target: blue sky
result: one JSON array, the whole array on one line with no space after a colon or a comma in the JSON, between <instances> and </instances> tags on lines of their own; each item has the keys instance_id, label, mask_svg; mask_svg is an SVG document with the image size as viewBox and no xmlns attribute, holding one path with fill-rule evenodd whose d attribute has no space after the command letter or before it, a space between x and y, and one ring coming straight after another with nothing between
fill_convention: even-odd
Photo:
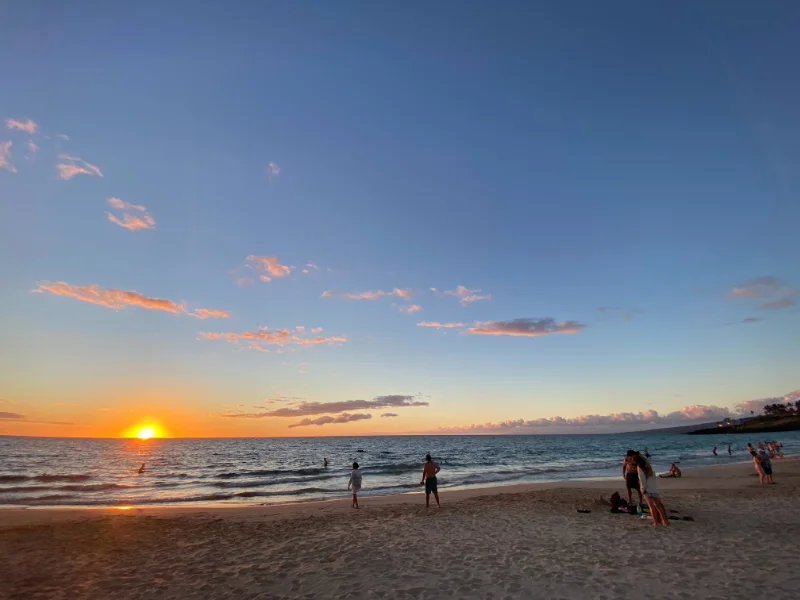
<instances>
[{"instance_id":1,"label":"blue sky","mask_svg":"<svg viewBox=\"0 0 800 600\"><path fill-rule=\"evenodd\" d=\"M510 420L657 411L663 415L694 405L724 407L797 389L800 265L797 237L800 80L794 77L800 9L794 3L648 6L632 3L529 4L319 2L222 5L78 2L10 6L0 23L1 117L0 150L0 335L0 397L15 418L0 423L14 433L93 434L139 418L160 418L168 429L206 435L313 434L425 431ZM424 398L427 406L398 405L398 416L288 429L291 419L261 415L265 397L295 405L395 396ZM261 331L291 331L254 349L247 339L203 336ZM111 289L174 302L153 310ZM409 293L358 300L343 295L395 288ZM465 287L490 298L459 302L458 286ZM228 318L198 318L200 308L226 312ZM419 322L464 324L446 329L418 326ZM296 416L339 415L316 407ZM290 269L270 277L268 263ZM224 414L257 414L259 418L225 418ZM102 304L79 301L94 292ZM550 335L481 335L532 332Z\"/></svg>"}]
</instances>

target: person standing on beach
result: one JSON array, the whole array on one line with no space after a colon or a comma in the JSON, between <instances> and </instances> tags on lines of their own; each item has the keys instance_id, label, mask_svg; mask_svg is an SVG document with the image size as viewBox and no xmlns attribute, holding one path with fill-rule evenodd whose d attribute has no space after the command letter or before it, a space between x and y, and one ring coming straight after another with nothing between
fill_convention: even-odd
<instances>
[{"instance_id":1,"label":"person standing on beach","mask_svg":"<svg viewBox=\"0 0 800 600\"><path fill-rule=\"evenodd\" d=\"M761 465L761 462L758 455L756 451L751 449L750 453L752 457L756 472L759 478L760 484L763 485L764 481L764 471Z\"/></svg>"},{"instance_id":2,"label":"person standing on beach","mask_svg":"<svg viewBox=\"0 0 800 600\"><path fill-rule=\"evenodd\" d=\"M728 444L728 452L729 456L732 456L732 451L731 444Z\"/></svg>"},{"instance_id":3,"label":"person standing on beach","mask_svg":"<svg viewBox=\"0 0 800 600\"><path fill-rule=\"evenodd\" d=\"M654 528L661 524L667 528L669 524L666 510L661 499L661 496L656 483L656 476L649 462L642 455L635 455L634 459L637 467L637 472L640 484L640 491L643 495L650 509L651 515L654 521Z\"/></svg>"},{"instance_id":4,"label":"person standing on beach","mask_svg":"<svg viewBox=\"0 0 800 600\"><path fill-rule=\"evenodd\" d=\"M348 490L352 489L352 508L359 509L357 494L360 490L362 485L362 474L359 468L359 464L354 461L348 485Z\"/></svg>"},{"instance_id":5,"label":"person standing on beach","mask_svg":"<svg viewBox=\"0 0 800 600\"><path fill-rule=\"evenodd\" d=\"M438 507L440 507L440 502L438 492L438 482L436 476L440 470L440 465L433 461L431 455L427 454L425 458L426 460L423 470L422 478L420 485L425 485L426 503L426 508L429 507L430 494L433 493Z\"/></svg>"},{"instance_id":6,"label":"person standing on beach","mask_svg":"<svg viewBox=\"0 0 800 600\"><path fill-rule=\"evenodd\" d=\"M637 466L634 459L638 452L631 449L627 451L622 467L623 471L623 478L626 482L626 486L628 499L628 503L632 505L632 490L636 490L639 495L639 503L641 504L643 500L642 494L640 488Z\"/></svg>"},{"instance_id":7,"label":"person standing on beach","mask_svg":"<svg viewBox=\"0 0 800 600\"><path fill-rule=\"evenodd\" d=\"M715 457L719 456L717 454L717 447L715 446L712 451L713 456Z\"/></svg>"},{"instance_id":8,"label":"person standing on beach","mask_svg":"<svg viewBox=\"0 0 800 600\"><path fill-rule=\"evenodd\" d=\"M759 451L756 458L759 462L761 468L763 472L763 477L762 484L765 482L769 484L773 483L772 471L772 467L769 454L765 452Z\"/></svg>"}]
</instances>

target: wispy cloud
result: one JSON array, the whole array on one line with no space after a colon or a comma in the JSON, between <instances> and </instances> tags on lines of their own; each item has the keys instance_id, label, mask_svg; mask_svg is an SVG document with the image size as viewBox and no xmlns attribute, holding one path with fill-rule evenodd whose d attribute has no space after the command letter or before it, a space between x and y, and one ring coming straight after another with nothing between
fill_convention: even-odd
<instances>
[{"instance_id":1,"label":"wispy cloud","mask_svg":"<svg viewBox=\"0 0 800 600\"><path fill-rule=\"evenodd\" d=\"M423 310L422 306L415 304L411 304L407 305L396 306L398 310L407 314L412 314Z\"/></svg>"},{"instance_id":2,"label":"wispy cloud","mask_svg":"<svg viewBox=\"0 0 800 600\"><path fill-rule=\"evenodd\" d=\"M387 412L380 415L383 418L388 418L396 417L400 416L396 413Z\"/></svg>"},{"instance_id":3,"label":"wispy cloud","mask_svg":"<svg viewBox=\"0 0 800 600\"><path fill-rule=\"evenodd\" d=\"M64 162L57 164L58 177L63 180L68 180L77 175L84 174L91 176L96 176L103 177L103 174L98 167L79 158L68 154L59 154L58 158Z\"/></svg>"},{"instance_id":4,"label":"wispy cloud","mask_svg":"<svg viewBox=\"0 0 800 600\"><path fill-rule=\"evenodd\" d=\"M301 272L305 274L309 274L313 271L320 271L321 269L320 267L313 263L308 262L305 266Z\"/></svg>"},{"instance_id":5,"label":"wispy cloud","mask_svg":"<svg viewBox=\"0 0 800 600\"><path fill-rule=\"evenodd\" d=\"M65 141L69 141L70 138L65 134L58 134L55 136Z\"/></svg>"},{"instance_id":6,"label":"wispy cloud","mask_svg":"<svg viewBox=\"0 0 800 600\"><path fill-rule=\"evenodd\" d=\"M796 302L796 298L800 293L800 289L790 286L782 279L772 276L759 276L751 279L733 288L726 294L726 298L747 298L764 300L757 307L768 310L777 310L793 306Z\"/></svg>"},{"instance_id":7,"label":"wispy cloud","mask_svg":"<svg viewBox=\"0 0 800 600\"><path fill-rule=\"evenodd\" d=\"M33 141L34 140L28 140L27 145L28 151L29 151L31 155L33 155L39 150L39 146L36 145Z\"/></svg>"},{"instance_id":8,"label":"wispy cloud","mask_svg":"<svg viewBox=\"0 0 800 600\"><path fill-rule=\"evenodd\" d=\"M226 318L230 316L227 311L204 309L189 310L184 303L178 303L171 300L149 297L134 291L128 291L111 288L103 288L97 285L75 286L65 282L54 282L42 281L37 283L37 288L32 291L38 293L46 292L54 295L71 297L86 302L117 310L132 306L153 310L158 310L175 314L185 314L203 319L211 317L220 318Z\"/></svg>"},{"instance_id":9,"label":"wispy cloud","mask_svg":"<svg viewBox=\"0 0 800 600\"><path fill-rule=\"evenodd\" d=\"M155 227L156 223L145 207L141 205L133 205L115 197L110 197L107 202L110 206L120 212L121 219L110 212L106 212L109 221L127 229L131 231L142 229L150 229Z\"/></svg>"},{"instance_id":10,"label":"wispy cloud","mask_svg":"<svg viewBox=\"0 0 800 600\"><path fill-rule=\"evenodd\" d=\"M269 282L274 278L284 277L289 275L294 267L292 267L280 264L276 256L267 256L251 255L246 258L245 263L247 267L253 268L259 275L259 277L262 281Z\"/></svg>"},{"instance_id":11,"label":"wispy cloud","mask_svg":"<svg viewBox=\"0 0 800 600\"><path fill-rule=\"evenodd\" d=\"M465 327L465 323L459 322L442 323L436 322L423 321L416 324L420 327L427 327L439 329L461 329Z\"/></svg>"},{"instance_id":12,"label":"wispy cloud","mask_svg":"<svg viewBox=\"0 0 800 600\"><path fill-rule=\"evenodd\" d=\"M505 321L494 321L478 322L467 330L468 334L501 336L499 335L533 337L557 334L573 334L581 332L587 326L576 321L570 321L556 322L553 318L522 318Z\"/></svg>"},{"instance_id":13,"label":"wispy cloud","mask_svg":"<svg viewBox=\"0 0 800 600\"><path fill-rule=\"evenodd\" d=\"M482 289L470 289L464 286L460 285L454 290L446 290L442 293L445 295L453 296L457 297L460 303L465 306L478 301L489 300L492 298L491 294L482 294ZM434 287L431 291L436 291Z\"/></svg>"},{"instance_id":14,"label":"wispy cloud","mask_svg":"<svg viewBox=\"0 0 800 600\"><path fill-rule=\"evenodd\" d=\"M360 413L352 414L344 413L335 417L331 416L324 416L313 419L304 419L296 423L291 424L287 427L292 428L310 426L320 426L328 424L338 424L371 419L373 415Z\"/></svg>"},{"instance_id":15,"label":"wispy cloud","mask_svg":"<svg viewBox=\"0 0 800 600\"><path fill-rule=\"evenodd\" d=\"M5 122L8 129L19 130L31 135L35 134L38 130L38 124L30 119L19 120L11 118L7 118Z\"/></svg>"},{"instance_id":16,"label":"wispy cloud","mask_svg":"<svg viewBox=\"0 0 800 600\"><path fill-rule=\"evenodd\" d=\"M8 412L0 412L0 422L10 422L32 424L66 425L71 425L74 423L66 422L54 422L34 420L30 420L24 415L18 413Z\"/></svg>"},{"instance_id":17,"label":"wispy cloud","mask_svg":"<svg viewBox=\"0 0 800 600\"><path fill-rule=\"evenodd\" d=\"M325 344L339 344L347 342L347 338L343 336L326 336L304 337L299 330L296 334L288 329L271 330L265 327L255 331L235 332L200 332L200 337L207 340L223 340L235 345L243 345L248 348L259 351L268 351L263 345L282 346L288 345L311 346Z\"/></svg>"},{"instance_id":18,"label":"wispy cloud","mask_svg":"<svg viewBox=\"0 0 800 600\"><path fill-rule=\"evenodd\" d=\"M227 414L222 416L229 418L235 418L256 419L272 417L287 417L312 416L326 414L335 414L357 410L372 410L386 408L420 407L430 405L425 401L417 400L415 396L403 395L388 395L376 397L372 400L353 400L334 402L300 402L293 406L289 406L257 413L243 414Z\"/></svg>"},{"instance_id":19,"label":"wispy cloud","mask_svg":"<svg viewBox=\"0 0 800 600\"><path fill-rule=\"evenodd\" d=\"M12 157L11 151L12 141L7 141L5 142L0 142L0 168L4 168L13 173L17 173L17 169L9 162Z\"/></svg>"},{"instance_id":20,"label":"wispy cloud","mask_svg":"<svg viewBox=\"0 0 800 600\"><path fill-rule=\"evenodd\" d=\"M280 167L275 163L275 162L271 161L268 163L267 170L268 174L270 177L279 175L281 171Z\"/></svg>"},{"instance_id":21,"label":"wispy cloud","mask_svg":"<svg viewBox=\"0 0 800 600\"><path fill-rule=\"evenodd\" d=\"M407 299L411 297L413 290L409 289L394 288L393 290L389 291L380 290L359 292L342 292L334 290L327 290L323 292L322 297L340 297L353 300L374 300L383 297L389 297L393 296Z\"/></svg>"}]
</instances>

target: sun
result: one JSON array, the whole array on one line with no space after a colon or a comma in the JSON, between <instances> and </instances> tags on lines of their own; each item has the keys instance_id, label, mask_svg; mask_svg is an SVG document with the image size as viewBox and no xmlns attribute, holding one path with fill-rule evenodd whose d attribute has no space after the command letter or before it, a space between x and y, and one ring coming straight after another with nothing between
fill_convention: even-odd
<instances>
[{"instance_id":1,"label":"sun","mask_svg":"<svg viewBox=\"0 0 800 600\"><path fill-rule=\"evenodd\" d=\"M155 434L154 428L150 426L140 427L136 433L136 437L140 439L145 440L152 438Z\"/></svg>"}]
</instances>

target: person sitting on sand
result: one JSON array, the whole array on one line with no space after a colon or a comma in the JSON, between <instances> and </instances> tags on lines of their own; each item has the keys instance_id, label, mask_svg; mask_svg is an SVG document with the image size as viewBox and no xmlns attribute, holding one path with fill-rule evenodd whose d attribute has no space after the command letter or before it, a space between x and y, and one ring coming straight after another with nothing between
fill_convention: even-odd
<instances>
[{"instance_id":1,"label":"person sitting on sand","mask_svg":"<svg viewBox=\"0 0 800 600\"><path fill-rule=\"evenodd\" d=\"M677 466L675 463L672 463L670 469L668 473L660 474L659 477L662 478L678 478L682 476L681 470Z\"/></svg>"},{"instance_id":2,"label":"person sitting on sand","mask_svg":"<svg viewBox=\"0 0 800 600\"><path fill-rule=\"evenodd\" d=\"M142 464L138 471L139 474L143 474L145 471L145 463L142 463Z\"/></svg>"},{"instance_id":3,"label":"person sitting on sand","mask_svg":"<svg viewBox=\"0 0 800 600\"><path fill-rule=\"evenodd\" d=\"M642 455L636 455L634 459L636 463L641 492L650 509L650 512L654 522L654 528L661 524L667 528L669 525L667 512L663 504L656 482L656 476L649 462Z\"/></svg>"},{"instance_id":4,"label":"person sitting on sand","mask_svg":"<svg viewBox=\"0 0 800 600\"><path fill-rule=\"evenodd\" d=\"M640 490L637 467L634 458L639 453L631 449L627 451L622 467L623 471L623 477L626 483L627 495L629 504L633 504L632 495L632 490L636 490L639 495L639 503L643 503L643 498Z\"/></svg>"},{"instance_id":5,"label":"person sitting on sand","mask_svg":"<svg viewBox=\"0 0 800 600\"><path fill-rule=\"evenodd\" d=\"M629 505L627 501L621 497L619 493L615 491L610 498L611 512L614 513L627 512L628 507Z\"/></svg>"},{"instance_id":6,"label":"person sitting on sand","mask_svg":"<svg viewBox=\"0 0 800 600\"><path fill-rule=\"evenodd\" d=\"M360 490L362 486L362 474L359 468L359 464L355 461L352 466L353 470L351 471L350 478L348 485L348 490L352 489L352 508L359 509L357 494Z\"/></svg>"},{"instance_id":7,"label":"person sitting on sand","mask_svg":"<svg viewBox=\"0 0 800 600\"><path fill-rule=\"evenodd\" d=\"M440 507L440 502L438 492L438 483L436 475L441 470L439 465L433 461L430 454L427 454L425 458L426 460L423 471L422 478L420 485L425 485L426 503L426 508L429 507L429 502L430 494L433 493L438 507Z\"/></svg>"}]
</instances>

